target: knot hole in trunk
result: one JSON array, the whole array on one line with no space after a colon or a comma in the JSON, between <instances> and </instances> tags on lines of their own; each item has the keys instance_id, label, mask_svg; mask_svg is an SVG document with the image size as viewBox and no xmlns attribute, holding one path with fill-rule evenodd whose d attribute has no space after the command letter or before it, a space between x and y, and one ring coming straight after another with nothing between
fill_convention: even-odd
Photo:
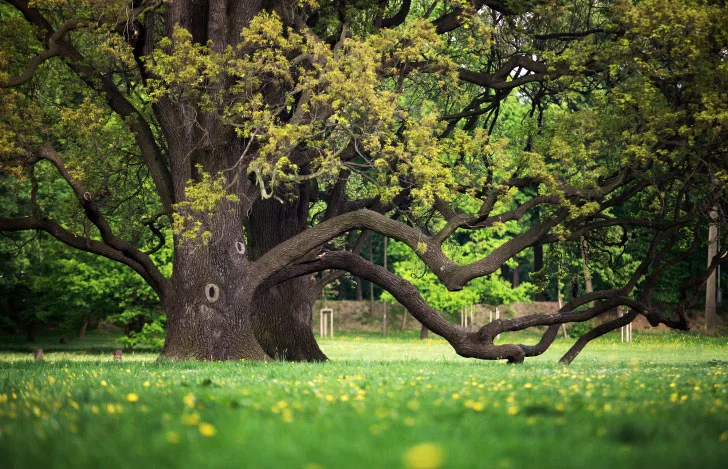
<instances>
[{"instance_id":1,"label":"knot hole in trunk","mask_svg":"<svg viewBox=\"0 0 728 469\"><path fill-rule=\"evenodd\" d=\"M218 286L214 284L210 283L205 286L205 293L206 297L209 302L213 303L219 299L220 290Z\"/></svg>"}]
</instances>

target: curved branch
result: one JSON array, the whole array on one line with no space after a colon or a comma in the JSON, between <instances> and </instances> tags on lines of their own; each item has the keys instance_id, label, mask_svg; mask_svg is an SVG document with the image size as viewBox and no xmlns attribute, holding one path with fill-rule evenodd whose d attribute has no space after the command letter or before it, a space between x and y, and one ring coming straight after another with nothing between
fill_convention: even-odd
<instances>
[{"instance_id":1,"label":"curved branch","mask_svg":"<svg viewBox=\"0 0 728 469\"><path fill-rule=\"evenodd\" d=\"M24 217L22 218L0 218L0 231L17 231L38 230L45 231L60 241L73 248L102 256L108 259L121 263L130 267L140 275L153 289L164 300L165 287L152 277L144 266L134 260L121 250L115 249L100 241L79 237L56 222L50 219L42 217Z\"/></svg>"},{"instance_id":2,"label":"curved branch","mask_svg":"<svg viewBox=\"0 0 728 469\"><path fill-rule=\"evenodd\" d=\"M381 28L392 28L400 25L404 22L406 18L409 13L411 5L411 0L403 0L400 10L396 14L391 17L387 18L381 20Z\"/></svg>"},{"instance_id":3,"label":"curved branch","mask_svg":"<svg viewBox=\"0 0 728 469\"><path fill-rule=\"evenodd\" d=\"M329 269L337 269L344 270L378 285L392 294L397 301L401 304L421 323L430 330L446 339L459 355L469 358L494 359L508 359L509 362L521 363L526 353L517 345L512 344L496 345L491 342L483 341L477 333L472 333L450 323L425 301L413 285L395 274L354 254L346 252L331 252L313 261L299 264L289 267L274 279L268 279L271 283L283 281L288 279Z\"/></svg>"},{"instance_id":4,"label":"curved branch","mask_svg":"<svg viewBox=\"0 0 728 469\"><path fill-rule=\"evenodd\" d=\"M55 166L61 175L72 188L87 217L98 229L105 244L127 257L135 263L143 267L156 290L161 292L166 289L167 280L163 276L149 256L130 243L116 236L108 222L93 201L92 195L86 191L80 181L74 178L66 168L61 157L48 145L42 145L38 152L38 158L48 161Z\"/></svg>"},{"instance_id":5,"label":"curved branch","mask_svg":"<svg viewBox=\"0 0 728 469\"><path fill-rule=\"evenodd\" d=\"M264 285L270 286L300 276L331 269L344 270L378 285L387 291L419 321L430 330L446 339L460 356L470 358L491 359L506 359L512 363L521 363L525 357L542 354L551 344L557 335L560 324L568 322L588 320L610 309L620 305L644 309L644 305L630 298L622 296L620 291L612 290L589 295L593 301L599 297L607 299L585 311L563 311L553 314L538 314L511 319L502 319L491 322L476 332L470 332L450 323L425 301L413 285L395 274L356 255L346 252L331 252L312 261L290 266L267 280ZM506 344L495 345L492 340L500 333L519 330L542 325L550 326L536 345ZM569 302L563 309L574 307L577 303Z\"/></svg>"},{"instance_id":6,"label":"curved branch","mask_svg":"<svg viewBox=\"0 0 728 469\"><path fill-rule=\"evenodd\" d=\"M47 60L61 54L61 49L57 43L69 32L78 28L81 23L80 20L75 19L67 21L60 26L57 31L53 32L48 38L48 48L30 60L24 71L18 76L9 78L5 83L0 83L0 87L13 87L18 86L27 82L34 76L38 66Z\"/></svg>"},{"instance_id":7,"label":"curved branch","mask_svg":"<svg viewBox=\"0 0 728 469\"><path fill-rule=\"evenodd\" d=\"M500 265L514 255L538 242L552 228L565 219L568 214L567 209L561 209L552 217L534 226L524 233L506 242L485 258L473 263L461 266L454 262L445 255L440 244L434 239L425 235L419 230L370 210L363 209L334 217L319 224L278 245L256 261L251 267L255 279L260 282L301 258L328 241L352 229L370 229L407 244L444 284L450 290L461 290L466 283L475 278L490 274L498 269Z\"/></svg>"},{"instance_id":8,"label":"curved branch","mask_svg":"<svg viewBox=\"0 0 728 469\"><path fill-rule=\"evenodd\" d=\"M144 117L124 96L114 82L112 76L100 72L89 65L89 61L68 41L63 37L67 32L77 27L81 23L76 20L67 21L58 31L54 31L52 27L39 10L30 6L28 1L11 0L10 4L20 11L29 22L46 33L47 40L49 44L49 50L53 50L53 54L67 58L69 68L81 78L89 87L105 97L110 108L121 117L128 118L128 124L142 153L146 165L148 166L158 194L167 214L171 217L173 210L174 196L173 185L171 175L165 163L164 158L149 124Z\"/></svg>"},{"instance_id":9,"label":"curved branch","mask_svg":"<svg viewBox=\"0 0 728 469\"><path fill-rule=\"evenodd\" d=\"M437 18L433 23L436 27L437 34L443 34L459 28L463 24L461 16L468 11L462 7L455 7L452 11ZM470 7L472 12L478 12L484 5L493 10L505 15L512 15L516 13L508 7L509 0L472 0Z\"/></svg>"},{"instance_id":10,"label":"curved branch","mask_svg":"<svg viewBox=\"0 0 728 469\"><path fill-rule=\"evenodd\" d=\"M510 89L532 82L546 79L547 77L552 78L559 76L560 72L556 70L549 72L547 65L522 55L514 55L495 73L489 73L477 72L463 68L459 70L459 76L461 80L480 86L497 90ZM517 68L532 72L528 74L511 77L512 72Z\"/></svg>"},{"instance_id":11,"label":"curved branch","mask_svg":"<svg viewBox=\"0 0 728 469\"><path fill-rule=\"evenodd\" d=\"M614 320L607 322L596 327L580 337L577 341L560 360L560 363L569 365L589 342L614 330L625 326L633 321L639 313L637 311L633 310L627 314Z\"/></svg>"}]
</instances>

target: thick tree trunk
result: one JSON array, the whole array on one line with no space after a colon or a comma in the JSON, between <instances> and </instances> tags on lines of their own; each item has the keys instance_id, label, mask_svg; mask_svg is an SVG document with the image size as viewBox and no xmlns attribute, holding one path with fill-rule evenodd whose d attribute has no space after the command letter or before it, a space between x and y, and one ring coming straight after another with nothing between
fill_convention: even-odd
<instances>
[{"instance_id":1,"label":"thick tree trunk","mask_svg":"<svg viewBox=\"0 0 728 469\"><path fill-rule=\"evenodd\" d=\"M251 321L252 304L248 299L236 298L235 291L245 287L235 282L219 282L207 284L201 281L189 288L178 288L176 297L166 305L167 317L167 334L162 356L171 359L222 360L266 360L268 356L257 341L253 332Z\"/></svg>"},{"instance_id":2,"label":"thick tree trunk","mask_svg":"<svg viewBox=\"0 0 728 469\"><path fill-rule=\"evenodd\" d=\"M318 293L311 277L303 277L285 282L268 290L259 289L255 292L253 320L253 327L256 338L267 354L274 358L295 361L323 361L327 359L315 340L312 327L312 309ZM301 187L297 198L293 202L283 203L273 200L260 201L255 204L250 217L249 230L250 254L252 260L257 259L273 247L299 233L305 228L309 202L306 187Z\"/></svg>"},{"instance_id":3,"label":"thick tree trunk","mask_svg":"<svg viewBox=\"0 0 728 469\"><path fill-rule=\"evenodd\" d=\"M245 254L246 249L243 234L243 213L239 205L224 201L214 214L204 218L204 228L211 233L208 242L204 243L199 240L185 240L183 236L176 235L174 271L171 280L171 292L162 300L167 316L167 331L162 356L172 359L223 360L261 360L269 358L256 339L252 327L253 295L256 285L246 270L248 264Z\"/></svg>"},{"instance_id":4,"label":"thick tree trunk","mask_svg":"<svg viewBox=\"0 0 728 469\"><path fill-rule=\"evenodd\" d=\"M312 283L310 277L306 277L282 283L262 293L259 289L254 302L255 306L253 320L254 331L256 338L268 355L276 359L295 361L324 361L328 358L320 349L314 337L312 327L312 310L316 297L309 294L312 290Z\"/></svg>"},{"instance_id":5,"label":"thick tree trunk","mask_svg":"<svg viewBox=\"0 0 728 469\"><path fill-rule=\"evenodd\" d=\"M207 246L187 247L178 247L176 253L175 271L172 278L174 293L171 298L165 298L164 304L167 317L167 334L162 357L174 359L220 360L262 360L268 357L257 341L253 332L251 320L253 304L252 299L252 286L245 271L233 238L216 244L211 241Z\"/></svg>"}]
</instances>

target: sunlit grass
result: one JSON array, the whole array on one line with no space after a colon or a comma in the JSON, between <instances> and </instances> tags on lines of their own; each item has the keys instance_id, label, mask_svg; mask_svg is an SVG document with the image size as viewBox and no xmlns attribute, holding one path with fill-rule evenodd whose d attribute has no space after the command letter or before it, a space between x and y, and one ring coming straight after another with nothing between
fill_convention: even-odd
<instances>
[{"instance_id":1,"label":"sunlit grass","mask_svg":"<svg viewBox=\"0 0 728 469\"><path fill-rule=\"evenodd\" d=\"M84 353L80 343L68 344L80 351L48 352L43 363L33 362L29 351L0 352L0 451L3 467L195 467L345 468L354 467L581 467L724 467L728 457L728 339L672 334L662 336L636 335L633 344L622 344L610 337L592 345L568 368L555 363L570 343L561 340L544 356L520 366L458 358L443 340L348 338L323 339L322 347L333 360L325 364L257 363L157 363L154 353L125 353L122 363L114 362L109 349Z\"/></svg>"}]
</instances>

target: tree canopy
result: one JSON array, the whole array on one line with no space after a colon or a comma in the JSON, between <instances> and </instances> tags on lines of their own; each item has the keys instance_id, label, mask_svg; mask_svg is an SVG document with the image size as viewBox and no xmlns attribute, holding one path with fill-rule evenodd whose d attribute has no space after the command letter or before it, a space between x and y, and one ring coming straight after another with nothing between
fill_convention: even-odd
<instances>
[{"instance_id":1,"label":"tree canopy","mask_svg":"<svg viewBox=\"0 0 728 469\"><path fill-rule=\"evenodd\" d=\"M138 273L158 295L169 320L163 355L170 358L323 360L310 328L312 303L325 284L345 271L380 285L429 329L445 338L461 356L517 362L546 351L562 323L589 320L621 305L629 313L593 328L562 359L570 362L588 341L644 315L652 324L688 329L687 311L708 275L725 259L725 244L706 268L682 284L674 313L665 312L653 300L665 274L701 249L710 211L726 224L728 92L728 15L721 0L411 1L230 0L110 1L81 0L44 2L5 0L0 5L2 20L0 148L1 181L19 195L0 219L1 231L42 230L70 246L124 264ZM551 261L579 243L610 259L610 286L572 298L558 313L497 320L472 333L454 325L423 299L413 280L374 264L359 254L373 232L397 241L396 248L409 250L445 290L457 291L477 284L490 289L487 278L528 250L552 246ZM493 343L500 333L547 325L537 345ZM174 252L173 272L164 272L155 254L165 246Z\"/></svg>"}]
</instances>

